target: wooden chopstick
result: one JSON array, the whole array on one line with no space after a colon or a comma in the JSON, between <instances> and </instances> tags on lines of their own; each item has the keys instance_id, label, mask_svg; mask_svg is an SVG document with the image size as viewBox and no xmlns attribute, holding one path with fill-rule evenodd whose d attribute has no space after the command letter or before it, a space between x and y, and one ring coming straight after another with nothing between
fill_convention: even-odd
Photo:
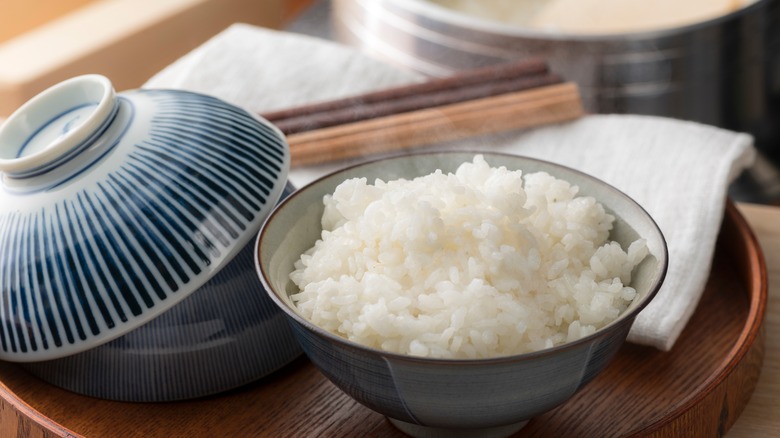
<instances>
[{"instance_id":1,"label":"wooden chopstick","mask_svg":"<svg viewBox=\"0 0 780 438\"><path fill-rule=\"evenodd\" d=\"M264 113L263 117L272 122L284 132L289 133L294 132L283 127L292 120L299 120L303 118L336 112L343 110L351 110L352 121L357 121L357 114L366 107L396 102L409 98L423 98L417 101L418 106L408 110L419 109L424 107L435 106L429 100L425 100L425 96L435 96L443 94L450 94L455 90L463 90L475 86L483 86L502 81L516 81L548 74L548 66L542 59L530 58L524 60L463 71L448 77L432 79L424 82L394 87L382 90L325 102L316 103L284 110ZM377 110L373 116L386 115ZM502 90L497 90L493 94L498 94ZM485 87L483 91L490 92Z\"/></svg>"},{"instance_id":2,"label":"wooden chopstick","mask_svg":"<svg viewBox=\"0 0 780 438\"><path fill-rule=\"evenodd\" d=\"M279 128L286 134L292 134L386 116L457 103L492 96L530 89L563 82L561 78L554 74L541 74L496 80L419 94L409 94L372 102L363 102L348 106L281 119L273 122ZM404 88L403 92L407 92L410 88Z\"/></svg>"},{"instance_id":3,"label":"wooden chopstick","mask_svg":"<svg viewBox=\"0 0 780 438\"><path fill-rule=\"evenodd\" d=\"M577 87L549 71L546 63L539 59L529 59L457 73L452 76L290 109L261 114L286 134L290 147L293 167L396 151L484 134L524 128L574 119L583 115L583 110Z\"/></svg>"},{"instance_id":4,"label":"wooden chopstick","mask_svg":"<svg viewBox=\"0 0 780 438\"><path fill-rule=\"evenodd\" d=\"M584 114L577 86L572 83L561 83L461 102L349 123L316 130L287 135L287 139L290 146L293 166L307 165L368 155L396 151L484 134L525 128L575 119Z\"/></svg>"}]
</instances>

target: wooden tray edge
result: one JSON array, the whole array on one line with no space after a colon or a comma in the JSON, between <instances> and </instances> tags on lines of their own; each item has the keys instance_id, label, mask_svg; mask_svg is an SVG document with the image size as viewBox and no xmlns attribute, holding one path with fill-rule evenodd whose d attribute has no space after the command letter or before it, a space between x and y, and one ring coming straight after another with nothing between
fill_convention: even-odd
<instances>
[{"instance_id":1,"label":"wooden tray edge","mask_svg":"<svg viewBox=\"0 0 780 438\"><path fill-rule=\"evenodd\" d=\"M768 296L767 268L763 251L750 225L731 200L727 200L721 233L725 234L727 242L736 242L745 247L746 258L738 260L737 268L748 288L750 305L746 323L720 371L705 381L709 382L691 398L632 436L670 437L679 436L710 436L715 423L717 436L723 436L736 421L748 403L756 387L760 374L765 352L765 334L764 325ZM718 416L713 419L712 412L719 412Z\"/></svg>"},{"instance_id":2,"label":"wooden tray edge","mask_svg":"<svg viewBox=\"0 0 780 438\"><path fill-rule=\"evenodd\" d=\"M38 437L80 437L82 436L68 429L45 416L41 413L22 400L4 384L0 381L0 424L3 425L2 433L8 433L12 436L23 437L33 438ZM7 425L16 425L16 430L11 426L9 430L5 428Z\"/></svg>"},{"instance_id":3,"label":"wooden tray edge","mask_svg":"<svg viewBox=\"0 0 780 438\"><path fill-rule=\"evenodd\" d=\"M725 209L722 233L726 233L727 241L744 248L741 252L748 255L738 263L737 270L749 292L749 309L745 325L719 372L707 378L705 386L687 401L638 432L633 436L703 436L723 435L735 422L747 404L756 386L764 356L764 319L768 294L766 262L757 239L746 220L730 200ZM0 382L0 423L16 424L16 436L45 437L82 437L39 413Z\"/></svg>"}]
</instances>

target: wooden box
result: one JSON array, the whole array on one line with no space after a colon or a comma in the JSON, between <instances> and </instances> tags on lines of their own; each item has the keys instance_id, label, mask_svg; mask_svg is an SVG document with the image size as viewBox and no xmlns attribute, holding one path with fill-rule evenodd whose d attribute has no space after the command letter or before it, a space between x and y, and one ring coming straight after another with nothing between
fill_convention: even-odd
<instances>
[{"instance_id":1,"label":"wooden box","mask_svg":"<svg viewBox=\"0 0 780 438\"><path fill-rule=\"evenodd\" d=\"M0 27L4 33L0 34L0 120L42 90L65 79L82 74L93 73L103 74L111 79L117 91L138 87L155 73L232 24L238 22L273 28L279 28L286 17L287 9L285 0L0 0Z\"/></svg>"}]
</instances>

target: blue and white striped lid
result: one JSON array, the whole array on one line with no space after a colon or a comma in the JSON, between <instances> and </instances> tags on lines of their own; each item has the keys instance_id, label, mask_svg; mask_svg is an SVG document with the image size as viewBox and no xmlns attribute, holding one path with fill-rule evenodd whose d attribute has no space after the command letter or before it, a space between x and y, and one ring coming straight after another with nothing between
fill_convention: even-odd
<instances>
[{"instance_id":1,"label":"blue and white striped lid","mask_svg":"<svg viewBox=\"0 0 780 438\"><path fill-rule=\"evenodd\" d=\"M176 90L138 90L115 95L108 79L90 74L58 84L21 107L0 129L0 359L14 361L39 361L63 357L90 349L124 334L164 312L205 283L252 240L284 189L290 162L289 149L282 134L274 126L244 110L210 96Z\"/></svg>"}]
</instances>

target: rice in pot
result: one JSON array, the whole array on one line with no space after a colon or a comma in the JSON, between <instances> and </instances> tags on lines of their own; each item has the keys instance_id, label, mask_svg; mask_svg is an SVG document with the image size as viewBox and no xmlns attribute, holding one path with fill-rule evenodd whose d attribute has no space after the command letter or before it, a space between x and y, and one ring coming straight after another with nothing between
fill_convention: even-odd
<instances>
[{"instance_id":1,"label":"rice in pot","mask_svg":"<svg viewBox=\"0 0 780 438\"><path fill-rule=\"evenodd\" d=\"M593 197L577 196L578 187L542 172L523 175L521 171L493 168L479 154L472 162L462 164L455 173L438 172L411 180L377 181L370 185L365 178L346 180L324 199L321 239L297 261L290 278L302 291L291 296L299 312L314 324L357 343L394 353L440 358L486 358L536 351L585 337L617 318L636 295L629 285L633 268L648 254L644 239L633 242L627 250L608 240L614 219Z\"/></svg>"}]
</instances>

